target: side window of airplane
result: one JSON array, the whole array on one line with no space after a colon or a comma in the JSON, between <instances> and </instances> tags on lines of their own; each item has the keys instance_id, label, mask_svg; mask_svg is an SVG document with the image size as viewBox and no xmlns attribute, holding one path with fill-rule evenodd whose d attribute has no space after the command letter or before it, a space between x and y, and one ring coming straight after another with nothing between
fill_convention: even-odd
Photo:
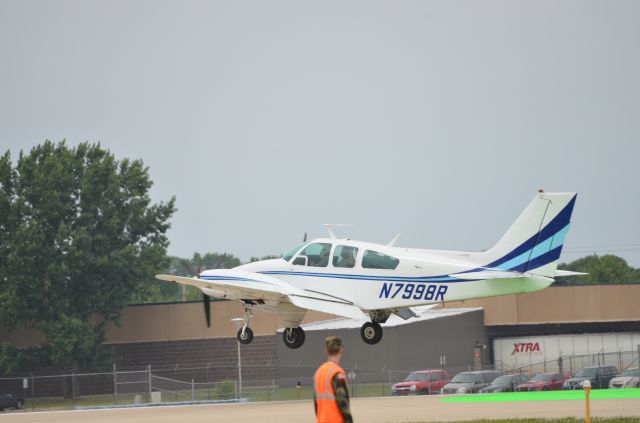
<instances>
[{"instance_id":1,"label":"side window of airplane","mask_svg":"<svg viewBox=\"0 0 640 423\"><path fill-rule=\"evenodd\" d=\"M395 269L399 263L398 259L376 251L366 250L364 253L362 261L362 268L385 269Z\"/></svg>"},{"instance_id":2,"label":"side window of airplane","mask_svg":"<svg viewBox=\"0 0 640 423\"><path fill-rule=\"evenodd\" d=\"M296 257L293 262L294 265L303 265L315 267L325 267L328 265L331 248L331 243L312 243L305 247Z\"/></svg>"},{"instance_id":3,"label":"side window of airplane","mask_svg":"<svg viewBox=\"0 0 640 423\"><path fill-rule=\"evenodd\" d=\"M338 245L335 249L333 254L332 263L334 267L347 268L352 268L355 266L355 262L358 250L356 247Z\"/></svg>"}]
</instances>

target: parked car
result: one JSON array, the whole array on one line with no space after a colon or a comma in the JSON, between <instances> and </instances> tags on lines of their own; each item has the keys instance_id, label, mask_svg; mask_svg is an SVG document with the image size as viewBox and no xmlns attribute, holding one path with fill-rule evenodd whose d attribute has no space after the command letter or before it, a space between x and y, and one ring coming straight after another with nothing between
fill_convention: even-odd
<instances>
[{"instance_id":1,"label":"parked car","mask_svg":"<svg viewBox=\"0 0 640 423\"><path fill-rule=\"evenodd\" d=\"M501 375L501 373L496 371L475 371L473 372L466 372L458 373L449 383L444 386L443 393L448 394L456 394L476 393L481 389L487 386L495 379Z\"/></svg>"},{"instance_id":2,"label":"parked car","mask_svg":"<svg viewBox=\"0 0 640 423\"><path fill-rule=\"evenodd\" d=\"M542 373L534 376L527 382L520 385L516 387L516 391L530 391L553 390L558 390L563 388L564 381L565 379L562 374L558 373Z\"/></svg>"},{"instance_id":3,"label":"parked car","mask_svg":"<svg viewBox=\"0 0 640 423\"><path fill-rule=\"evenodd\" d=\"M423 370L411 372L403 382L392 385L392 395L425 395L431 393L441 393L443 386L449 382L450 378L447 372L443 370Z\"/></svg>"},{"instance_id":4,"label":"parked car","mask_svg":"<svg viewBox=\"0 0 640 423\"><path fill-rule=\"evenodd\" d=\"M11 394L4 394L0 393L0 411L4 411L4 410L12 408L17 409L21 409L24 403L24 399L21 397L14 396Z\"/></svg>"},{"instance_id":5,"label":"parked car","mask_svg":"<svg viewBox=\"0 0 640 423\"><path fill-rule=\"evenodd\" d=\"M612 379L609 383L609 388L629 388L640 387L640 368L636 367L625 370L618 376Z\"/></svg>"},{"instance_id":6,"label":"parked car","mask_svg":"<svg viewBox=\"0 0 640 423\"><path fill-rule=\"evenodd\" d=\"M610 380L618 376L618 369L614 366L596 366L594 367L587 367L580 370L575 374L573 378L568 379L563 385L563 389L582 389L582 384L584 381L589 380L592 388L608 388Z\"/></svg>"},{"instance_id":7,"label":"parked car","mask_svg":"<svg viewBox=\"0 0 640 423\"><path fill-rule=\"evenodd\" d=\"M516 386L517 386L528 381L528 377L524 375L514 374L516 375L503 375L496 378L490 383L490 385L480 389L479 393L504 392L513 392Z\"/></svg>"}]
</instances>

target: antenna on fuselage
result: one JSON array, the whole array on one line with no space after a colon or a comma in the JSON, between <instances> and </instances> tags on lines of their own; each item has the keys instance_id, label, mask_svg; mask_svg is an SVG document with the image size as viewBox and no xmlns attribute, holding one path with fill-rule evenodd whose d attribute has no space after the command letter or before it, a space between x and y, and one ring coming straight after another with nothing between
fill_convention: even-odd
<instances>
[{"instance_id":1,"label":"antenna on fuselage","mask_svg":"<svg viewBox=\"0 0 640 423\"><path fill-rule=\"evenodd\" d=\"M328 232L330 236L330 238L335 239L337 238L332 228L337 227L350 227L354 225L352 224L324 224L324 225Z\"/></svg>"},{"instance_id":2,"label":"antenna on fuselage","mask_svg":"<svg viewBox=\"0 0 640 423\"><path fill-rule=\"evenodd\" d=\"M401 234L402 233L397 233L393 239L387 244L387 246L392 247L393 247Z\"/></svg>"}]
</instances>

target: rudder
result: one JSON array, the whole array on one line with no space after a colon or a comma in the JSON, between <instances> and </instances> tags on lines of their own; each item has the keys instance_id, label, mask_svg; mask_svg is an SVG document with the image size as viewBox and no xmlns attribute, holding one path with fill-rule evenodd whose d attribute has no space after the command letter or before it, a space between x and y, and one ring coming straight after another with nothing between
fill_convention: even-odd
<instances>
[{"instance_id":1,"label":"rudder","mask_svg":"<svg viewBox=\"0 0 640 423\"><path fill-rule=\"evenodd\" d=\"M573 193L547 193L539 192L494 247L488 250L485 254L489 263L484 267L499 270L508 270L523 273L528 273L553 278L558 262L565 238L570 226L570 221L577 194Z\"/></svg>"}]
</instances>

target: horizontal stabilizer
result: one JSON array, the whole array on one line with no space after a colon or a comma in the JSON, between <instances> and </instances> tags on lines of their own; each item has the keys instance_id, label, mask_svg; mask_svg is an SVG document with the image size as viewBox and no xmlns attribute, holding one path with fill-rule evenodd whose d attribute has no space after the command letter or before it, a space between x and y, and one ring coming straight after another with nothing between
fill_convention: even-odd
<instances>
[{"instance_id":1,"label":"horizontal stabilizer","mask_svg":"<svg viewBox=\"0 0 640 423\"><path fill-rule=\"evenodd\" d=\"M560 270L556 269L555 273L555 277L559 277L574 276L588 275L588 273L581 272L577 272L564 270Z\"/></svg>"},{"instance_id":2,"label":"horizontal stabilizer","mask_svg":"<svg viewBox=\"0 0 640 423\"><path fill-rule=\"evenodd\" d=\"M470 272L464 273L448 275L452 277L465 280L478 280L497 279L501 279L524 278L530 276L522 273L507 271L499 271L488 270L484 271Z\"/></svg>"}]
</instances>

